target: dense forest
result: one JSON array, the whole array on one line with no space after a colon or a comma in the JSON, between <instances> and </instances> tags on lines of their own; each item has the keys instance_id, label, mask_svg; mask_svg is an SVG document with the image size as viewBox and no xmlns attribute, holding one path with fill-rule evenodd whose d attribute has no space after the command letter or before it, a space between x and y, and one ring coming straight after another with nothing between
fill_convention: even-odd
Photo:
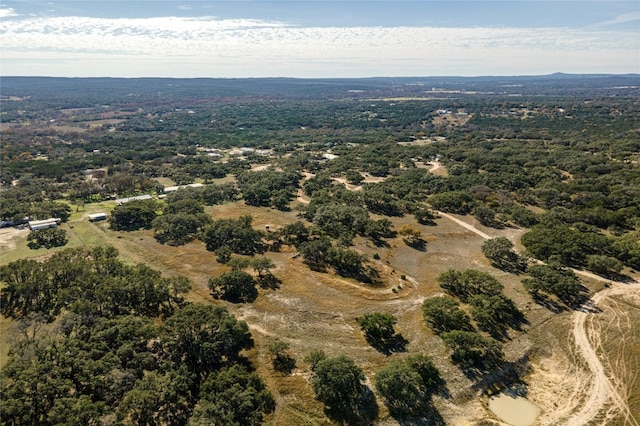
<instances>
[{"instance_id":1,"label":"dense forest","mask_svg":"<svg viewBox=\"0 0 640 426\"><path fill-rule=\"evenodd\" d=\"M522 230L518 239L489 238L478 253L488 265L485 271L445 265L433 283L445 295L426 298L420 308L425 329L449 354L448 364L485 390L521 374L503 346L530 326L527 311L532 303L553 314L579 309L588 300L589 290L574 272L584 270L613 281L632 281L640 267L640 81L637 75L557 75L535 77L421 78L318 80L272 79L239 80L2 78L0 216L3 226L24 227L29 220L59 218L60 228L31 232L28 245L36 255L1 264L0 310L16 329L0 377L2 424L171 424L248 425L271 421L281 400L264 376L267 370L280 380L307 365L309 392L324 408L323 415L337 423L370 424L380 416L378 403L400 424L444 424L433 398L447 398L447 376L429 351L414 350L401 332L402 322L384 310L360 313L351 320L369 346L390 360L375 371L371 390L358 360L320 347L298 355L282 335L264 346L272 365L262 366L248 323L237 318L239 307L284 290L289 282L275 273L283 262L277 253L287 253L287 263L299 258L309 276L331 276L367 289L388 289L393 297L405 290L389 282L396 269L379 257L401 245L414 253L430 253L429 229L438 229L442 214L471 219L489 231ZM117 238L152 235L158 251L195 247L219 269L203 285L210 291L204 302L193 295L193 278L124 258L110 244L68 248L73 218L98 209L108 210L108 220L96 228ZM288 221L272 228L248 214L217 214L240 207ZM518 297L495 276L515 276L524 292ZM120 203L113 200L150 194L148 199Z\"/></svg>"}]
</instances>

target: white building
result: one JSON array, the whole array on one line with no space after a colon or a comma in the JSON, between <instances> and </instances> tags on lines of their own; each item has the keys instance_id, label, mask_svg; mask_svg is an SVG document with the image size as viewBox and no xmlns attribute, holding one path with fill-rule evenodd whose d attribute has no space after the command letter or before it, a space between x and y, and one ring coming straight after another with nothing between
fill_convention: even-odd
<instances>
[{"instance_id":1,"label":"white building","mask_svg":"<svg viewBox=\"0 0 640 426\"><path fill-rule=\"evenodd\" d=\"M115 201L117 205L120 205L133 201L147 200L152 199L151 195L146 194L144 195L136 196L132 197L117 199Z\"/></svg>"},{"instance_id":2,"label":"white building","mask_svg":"<svg viewBox=\"0 0 640 426\"><path fill-rule=\"evenodd\" d=\"M92 222L104 220L108 219L106 213L96 213L94 214L89 214L89 221Z\"/></svg>"},{"instance_id":3,"label":"white building","mask_svg":"<svg viewBox=\"0 0 640 426\"><path fill-rule=\"evenodd\" d=\"M35 231L43 229L56 228L61 222L61 218L51 218L43 220L28 221L28 225L31 231Z\"/></svg>"}]
</instances>

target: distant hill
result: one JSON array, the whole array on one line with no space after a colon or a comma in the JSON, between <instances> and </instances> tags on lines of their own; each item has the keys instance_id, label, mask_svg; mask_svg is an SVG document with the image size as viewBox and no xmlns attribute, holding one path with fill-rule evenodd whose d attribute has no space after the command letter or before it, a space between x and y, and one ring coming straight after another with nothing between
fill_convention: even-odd
<instances>
[{"instance_id":1,"label":"distant hill","mask_svg":"<svg viewBox=\"0 0 640 426\"><path fill-rule=\"evenodd\" d=\"M70 99L81 100L90 107L94 101L100 104L125 102L127 98L136 101L181 98L263 98L270 99L335 98L406 97L434 96L433 92L442 97L450 96L452 92L458 95L478 93L502 95L542 95L549 96L560 95L597 94L620 95L637 94L640 86L640 74L572 74L557 73L549 75L534 76L426 77L388 77L345 79L299 79L289 78L211 79L200 78L188 79L154 78L68 78L46 77L1 77L0 93L3 97L12 96L22 97L29 96L36 99Z\"/></svg>"}]
</instances>

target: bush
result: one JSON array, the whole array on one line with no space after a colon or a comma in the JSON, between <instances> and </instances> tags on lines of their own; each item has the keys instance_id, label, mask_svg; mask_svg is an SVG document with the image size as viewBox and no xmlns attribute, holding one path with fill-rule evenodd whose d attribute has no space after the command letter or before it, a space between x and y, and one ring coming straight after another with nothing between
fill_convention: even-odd
<instances>
[{"instance_id":1,"label":"bush","mask_svg":"<svg viewBox=\"0 0 640 426\"><path fill-rule=\"evenodd\" d=\"M272 357L272 365L275 370L285 374L290 374L296 365L295 359L289 354L290 345L287 343L279 340L269 345L269 351Z\"/></svg>"}]
</instances>

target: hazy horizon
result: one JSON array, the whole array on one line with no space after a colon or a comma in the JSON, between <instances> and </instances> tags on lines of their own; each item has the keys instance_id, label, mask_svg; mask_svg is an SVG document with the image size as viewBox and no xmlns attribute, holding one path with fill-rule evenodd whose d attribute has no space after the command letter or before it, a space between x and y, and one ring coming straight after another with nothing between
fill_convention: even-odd
<instances>
[{"instance_id":1,"label":"hazy horizon","mask_svg":"<svg viewBox=\"0 0 640 426\"><path fill-rule=\"evenodd\" d=\"M137 1L100 2L72 1L0 1L0 76L92 77L251 78L269 77L324 78L414 77L427 76L536 76L556 73L579 74L619 74L640 73L640 2L631 1L308 1Z\"/></svg>"}]
</instances>

